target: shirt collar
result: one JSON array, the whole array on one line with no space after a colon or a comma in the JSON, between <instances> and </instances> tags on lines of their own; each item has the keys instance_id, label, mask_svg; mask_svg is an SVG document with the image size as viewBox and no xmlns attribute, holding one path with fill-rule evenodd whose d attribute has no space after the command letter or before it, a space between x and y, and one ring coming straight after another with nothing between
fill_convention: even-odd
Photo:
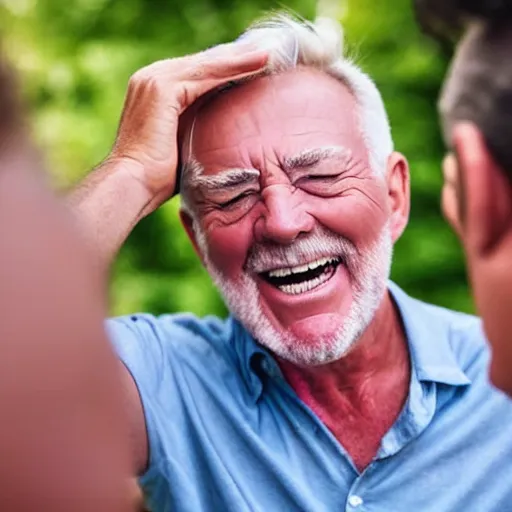
<instances>
[{"instance_id":1,"label":"shirt collar","mask_svg":"<svg viewBox=\"0 0 512 512\"><path fill-rule=\"evenodd\" d=\"M451 348L450 341L451 328L450 323L446 315L440 314L440 309L410 297L394 283L389 282L389 290L401 316L409 346L411 361L415 373L419 381L430 381L455 386L462 386L470 384L470 380L460 367ZM265 378L282 378L282 374L275 360L269 352L258 344L238 320L231 316L229 320L231 331L231 339L240 364L241 372L251 394L256 401L261 395Z\"/></svg>"},{"instance_id":2,"label":"shirt collar","mask_svg":"<svg viewBox=\"0 0 512 512\"><path fill-rule=\"evenodd\" d=\"M275 376L280 371L276 361L266 349L259 345L241 323L235 317L230 317L228 321L231 329L231 333L230 338L238 358L239 366L244 380L248 388L249 394L252 395L255 401L260 397L263 390L264 380L266 376Z\"/></svg>"},{"instance_id":3,"label":"shirt collar","mask_svg":"<svg viewBox=\"0 0 512 512\"><path fill-rule=\"evenodd\" d=\"M447 311L432 305L424 303L410 297L394 283L389 282L389 290L401 316L409 346L411 361L419 381L430 381L455 386L463 386L472 383L460 366L451 347L450 339L452 327L451 318Z\"/></svg>"}]
</instances>

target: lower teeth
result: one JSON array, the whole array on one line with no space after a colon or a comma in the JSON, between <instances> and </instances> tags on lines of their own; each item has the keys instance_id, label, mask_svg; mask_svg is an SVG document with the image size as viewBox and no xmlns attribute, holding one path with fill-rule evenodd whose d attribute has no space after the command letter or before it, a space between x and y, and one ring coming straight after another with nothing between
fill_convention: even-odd
<instances>
[{"instance_id":1,"label":"lower teeth","mask_svg":"<svg viewBox=\"0 0 512 512\"><path fill-rule=\"evenodd\" d=\"M324 283L331 278L335 271L334 268L331 272L327 272L313 279L299 283L279 286L278 287L281 291L285 293L294 295L304 293L313 289L319 286Z\"/></svg>"}]
</instances>

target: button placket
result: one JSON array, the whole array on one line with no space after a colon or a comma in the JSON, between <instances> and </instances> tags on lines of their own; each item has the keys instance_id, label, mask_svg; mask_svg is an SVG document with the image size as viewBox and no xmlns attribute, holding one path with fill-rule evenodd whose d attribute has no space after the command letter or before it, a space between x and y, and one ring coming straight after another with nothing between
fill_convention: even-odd
<instances>
[{"instance_id":1,"label":"button placket","mask_svg":"<svg viewBox=\"0 0 512 512\"><path fill-rule=\"evenodd\" d=\"M349 490L347 501L346 512L361 512L367 508L363 506L365 502L364 497L364 489L363 478L366 478L368 473L374 468L375 462L367 467L362 473L353 483L353 484Z\"/></svg>"},{"instance_id":2,"label":"button placket","mask_svg":"<svg viewBox=\"0 0 512 512\"><path fill-rule=\"evenodd\" d=\"M349 505L354 508L357 508L361 506L364 502L364 501L359 495L354 494L350 496L349 495L348 501Z\"/></svg>"}]
</instances>

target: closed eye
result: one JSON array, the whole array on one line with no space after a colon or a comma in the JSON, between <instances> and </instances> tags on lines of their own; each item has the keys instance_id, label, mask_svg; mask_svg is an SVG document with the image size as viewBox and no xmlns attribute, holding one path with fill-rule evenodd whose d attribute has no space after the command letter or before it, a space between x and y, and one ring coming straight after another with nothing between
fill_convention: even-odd
<instances>
[{"instance_id":1,"label":"closed eye","mask_svg":"<svg viewBox=\"0 0 512 512\"><path fill-rule=\"evenodd\" d=\"M343 183L343 172L331 173L320 173L308 174L298 179L295 185L307 193L322 197L330 197L339 194Z\"/></svg>"},{"instance_id":2,"label":"closed eye","mask_svg":"<svg viewBox=\"0 0 512 512\"><path fill-rule=\"evenodd\" d=\"M304 178L311 181L331 180L337 178L342 174L339 173L335 174L328 174L308 175Z\"/></svg>"},{"instance_id":3,"label":"closed eye","mask_svg":"<svg viewBox=\"0 0 512 512\"><path fill-rule=\"evenodd\" d=\"M226 209L230 207L235 205L242 200L254 194L254 192L252 191L247 191L243 193L242 193L227 201L218 203L218 206L222 209Z\"/></svg>"}]
</instances>

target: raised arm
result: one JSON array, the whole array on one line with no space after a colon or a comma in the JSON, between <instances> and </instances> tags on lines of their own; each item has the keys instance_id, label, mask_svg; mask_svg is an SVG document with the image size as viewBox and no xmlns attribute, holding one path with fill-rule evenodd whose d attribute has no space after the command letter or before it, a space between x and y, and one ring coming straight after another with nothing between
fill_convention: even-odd
<instances>
[{"instance_id":1,"label":"raised arm","mask_svg":"<svg viewBox=\"0 0 512 512\"><path fill-rule=\"evenodd\" d=\"M136 72L130 81L116 141L109 157L84 180L69 196L69 201L82 229L101 265L107 268L134 226L145 216L152 212L173 195L176 183L176 170L178 163L177 134L179 117L197 98L225 82L252 74L261 70L266 62L266 55L260 51L256 51L245 43L230 43L194 55L157 62Z\"/></svg>"},{"instance_id":2,"label":"raised arm","mask_svg":"<svg viewBox=\"0 0 512 512\"><path fill-rule=\"evenodd\" d=\"M106 270L119 249L138 221L152 212L173 195L176 187L176 173L178 162L177 136L180 115L199 97L224 82L252 74L261 70L266 62L266 55L241 42L217 47L202 53L181 58L157 62L135 73L130 81L116 141L109 157L82 182L69 196L69 201L76 218L100 266ZM146 467L148 459L148 444L144 414L138 390L130 373L121 365L126 408L129 424L135 471L140 474Z\"/></svg>"}]
</instances>

